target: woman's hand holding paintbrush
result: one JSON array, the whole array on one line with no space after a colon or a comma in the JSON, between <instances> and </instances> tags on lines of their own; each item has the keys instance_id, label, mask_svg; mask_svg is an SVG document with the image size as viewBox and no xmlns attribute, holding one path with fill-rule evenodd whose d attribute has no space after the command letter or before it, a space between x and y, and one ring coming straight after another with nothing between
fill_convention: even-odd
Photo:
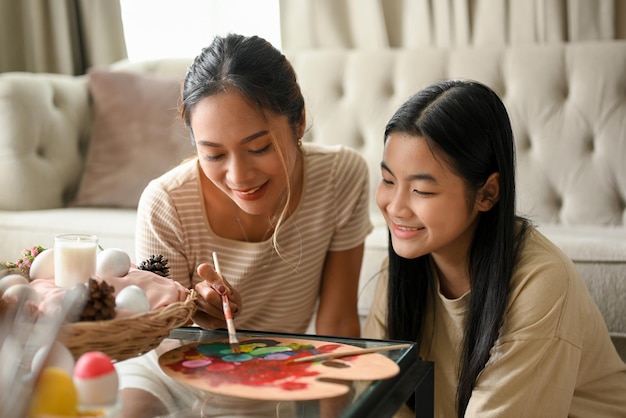
<instances>
[{"instance_id":1,"label":"woman's hand holding paintbrush","mask_svg":"<svg viewBox=\"0 0 626 418\"><path fill-rule=\"evenodd\" d=\"M222 305L227 325L229 341L231 349L234 353L240 353L239 341L237 337L232 314L228 297L225 291L220 293L222 300ZM212 252L215 269L219 276L223 278L221 272L220 265L217 256L216 252Z\"/></svg>"},{"instance_id":2,"label":"woman's hand holding paintbrush","mask_svg":"<svg viewBox=\"0 0 626 418\"><path fill-rule=\"evenodd\" d=\"M204 280L195 285L195 290L198 296L196 304L197 308L193 318L194 322L199 326L206 329L227 328L223 306L222 295L226 295L228 299L231 312L233 317L236 317L241 310L242 303L240 294L217 272L213 268L211 264L204 263L197 266L197 272Z\"/></svg>"}]
</instances>

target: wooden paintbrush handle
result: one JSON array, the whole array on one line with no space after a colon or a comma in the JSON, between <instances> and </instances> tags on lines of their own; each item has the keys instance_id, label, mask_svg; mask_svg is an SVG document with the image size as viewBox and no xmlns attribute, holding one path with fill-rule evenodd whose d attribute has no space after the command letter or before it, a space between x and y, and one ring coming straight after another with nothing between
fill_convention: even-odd
<instances>
[{"instance_id":1,"label":"wooden paintbrush handle","mask_svg":"<svg viewBox=\"0 0 626 418\"><path fill-rule=\"evenodd\" d=\"M308 356L296 358L289 362L297 363L309 361L314 361L322 359L326 359L344 357L364 354L395 350L399 349L408 348L412 345L407 343L403 344L400 344L385 346L366 348L352 350L331 352Z\"/></svg>"}]
</instances>

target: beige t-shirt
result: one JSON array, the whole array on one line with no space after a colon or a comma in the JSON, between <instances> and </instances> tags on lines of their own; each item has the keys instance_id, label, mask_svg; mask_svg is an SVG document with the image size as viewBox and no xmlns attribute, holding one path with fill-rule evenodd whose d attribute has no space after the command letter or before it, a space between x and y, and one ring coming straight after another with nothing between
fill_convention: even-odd
<instances>
[{"instance_id":1,"label":"beige t-shirt","mask_svg":"<svg viewBox=\"0 0 626 418\"><path fill-rule=\"evenodd\" d=\"M466 417L626 417L626 366L619 357L611 341L603 318L574 265L559 249L536 230L531 230L522 252L520 262L511 280L510 298L499 337L491 351L491 357L478 379L466 411ZM420 356L435 364L435 416L447 418L455 416L455 400L464 316L470 293L451 301L437 291L434 325L430 317L425 323L425 337L420 346ZM364 336L372 338L387 338L386 315L387 274L380 277L373 307L364 328Z\"/></svg>"},{"instance_id":2,"label":"beige t-shirt","mask_svg":"<svg viewBox=\"0 0 626 418\"><path fill-rule=\"evenodd\" d=\"M195 269L201 263L212 263L212 251L219 253L222 274L241 294L244 308L235 321L237 328L255 330L301 333L306 330L311 320L318 297L324 263L328 252L348 250L360 245L372 228L368 211L368 170L365 161L356 151L340 146L323 146L304 143L302 147L303 157L303 189L298 207L287 221L279 228L277 237L279 254L274 248L271 237L262 242L244 242L223 238L214 234L209 224L200 190L200 169L197 158L186 162L151 182L144 191L139 202L136 235L136 260L144 260L154 253L167 257L171 277L189 289L201 280Z\"/></svg>"}]
</instances>

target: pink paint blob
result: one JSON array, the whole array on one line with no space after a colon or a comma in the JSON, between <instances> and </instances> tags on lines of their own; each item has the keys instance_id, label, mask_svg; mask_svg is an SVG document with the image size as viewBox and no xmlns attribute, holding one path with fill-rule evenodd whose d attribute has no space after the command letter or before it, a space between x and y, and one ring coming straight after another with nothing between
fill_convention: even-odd
<instances>
[{"instance_id":1,"label":"pink paint blob","mask_svg":"<svg viewBox=\"0 0 626 418\"><path fill-rule=\"evenodd\" d=\"M269 354L262 358L265 360L285 360L293 356L288 354L282 353L271 353L273 354Z\"/></svg>"},{"instance_id":2,"label":"pink paint blob","mask_svg":"<svg viewBox=\"0 0 626 418\"><path fill-rule=\"evenodd\" d=\"M212 363L212 361L209 357L204 359L189 360L183 361L182 366L189 368L197 368L206 366Z\"/></svg>"}]
</instances>

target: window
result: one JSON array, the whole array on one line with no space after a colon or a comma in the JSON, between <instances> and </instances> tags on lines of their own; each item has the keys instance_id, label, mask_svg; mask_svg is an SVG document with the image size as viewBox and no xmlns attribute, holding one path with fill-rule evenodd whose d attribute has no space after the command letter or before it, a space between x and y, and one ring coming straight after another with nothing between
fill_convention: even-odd
<instances>
[{"instance_id":1,"label":"window","mask_svg":"<svg viewBox=\"0 0 626 418\"><path fill-rule=\"evenodd\" d=\"M266 39L276 47L281 48L280 33L279 0L120 0L128 57L132 61L166 58L192 58L199 54L200 50L209 44L215 35L223 35L232 32L248 35L257 35Z\"/></svg>"}]
</instances>

